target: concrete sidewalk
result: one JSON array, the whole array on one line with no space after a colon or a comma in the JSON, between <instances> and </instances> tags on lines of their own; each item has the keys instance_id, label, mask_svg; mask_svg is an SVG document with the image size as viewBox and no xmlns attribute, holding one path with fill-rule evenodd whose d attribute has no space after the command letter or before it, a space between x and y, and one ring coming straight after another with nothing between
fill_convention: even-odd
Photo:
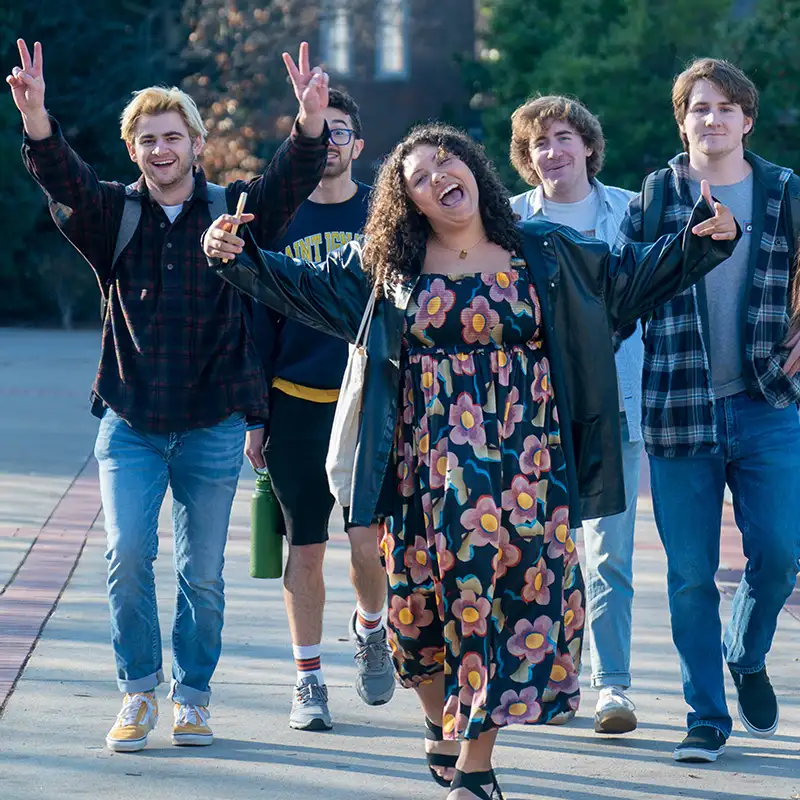
<instances>
[{"instance_id":1,"label":"concrete sidewalk","mask_svg":"<svg viewBox=\"0 0 800 800\"><path fill-rule=\"evenodd\" d=\"M390 705L372 710L360 703L352 686L354 670L346 629L354 598L348 579L348 546L336 513L326 569L328 589L323 657L335 726L331 733L304 733L287 728L294 674L279 582L248 578L248 504L254 481L246 467L234 507L226 565L227 603L223 656L214 681L213 725L217 740L211 748L181 749L169 745L171 711L164 686L160 691L162 719L145 752L115 755L104 748L104 737L119 708L109 636L103 535L91 451L96 422L88 413L86 400L97 360L98 334L0 330L0 707L8 694L0 722L0 799L9 800L40 798L268 798L276 800L319 797L341 800L440 798L445 794L430 779L422 759L421 716L412 693L399 689ZM593 734L591 717L595 696L587 685L579 717L565 728L509 728L500 733L496 762L507 800L616 798L752 800L756 798L800 798L799 620L783 612L770 661L770 673L782 704L780 734L762 742L745 736L738 721L724 757L715 765L677 765L671 759L672 748L683 736L685 715L678 665L670 637L665 588L665 565L647 496L640 502L636 555L633 674L640 728L627 737L601 738ZM162 515L163 533L157 571L166 673L174 596L168 499ZM33 624L23 625L25 617L47 623L12 694L1 685ZM722 594L722 617L730 615L730 596ZM59 601L51 617L46 605L50 596ZM735 693L728 681L730 707L735 714ZM69 579L62 595L52 587Z\"/></svg>"}]
</instances>

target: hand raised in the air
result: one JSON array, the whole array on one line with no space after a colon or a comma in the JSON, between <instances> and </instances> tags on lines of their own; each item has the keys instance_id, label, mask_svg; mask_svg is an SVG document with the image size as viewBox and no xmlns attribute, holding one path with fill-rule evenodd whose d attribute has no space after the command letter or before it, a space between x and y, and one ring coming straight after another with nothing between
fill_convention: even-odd
<instances>
[{"instance_id":1,"label":"hand raised in the air","mask_svg":"<svg viewBox=\"0 0 800 800\"><path fill-rule=\"evenodd\" d=\"M283 59L298 102L300 107L300 126L306 134L315 137L321 135L324 125L323 111L328 107L328 100L329 76L319 67L310 68L309 51L307 42L302 42L300 46L297 65L287 51L283 53Z\"/></svg>"},{"instance_id":2,"label":"hand raised in the air","mask_svg":"<svg viewBox=\"0 0 800 800\"><path fill-rule=\"evenodd\" d=\"M44 111L45 84L43 74L42 45L35 41L32 58L24 39L18 39L17 43L20 56L21 66L15 66L5 80L11 88L13 99L21 114L26 115Z\"/></svg>"}]
</instances>

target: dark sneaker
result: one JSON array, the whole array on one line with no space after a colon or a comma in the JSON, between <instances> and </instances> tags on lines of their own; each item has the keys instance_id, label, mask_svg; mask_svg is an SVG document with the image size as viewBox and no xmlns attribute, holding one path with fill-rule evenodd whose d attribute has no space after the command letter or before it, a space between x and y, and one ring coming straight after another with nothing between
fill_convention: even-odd
<instances>
[{"instance_id":1,"label":"dark sneaker","mask_svg":"<svg viewBox=\"0 0 800 800\"><path fill-rule=\"evenodd\" d=\"M361 638L356 631L357 612L353 612L349 626L350 636L356 647L355 660L357 671L355 686L359 696L367 705L376 706L388 703L395 691L395 678L394 669L387 643L387 632L383 626L365 639Z\"/></svg>"},{"instance_id":2,"label":"dark sneaker","mask_svg":"<svg viewBox=\"0 0 800 800\"><path fill-rule=\"evenodd\" d=\"M723 754L726 741L726 737L716 728L706 725L699 725L692 729L674 751L673 756L674 760L680 762L708 763L716 761L719 756Z\"/></svg>"},{"instance_id":3,"label":"dark sneaker","mask_svg":"<svg viewBox=\"0 0 800 800\"><path fill-rule=\"evenodd\" d=\"M746 729L754 736L760 738L769 738L776 732L779 721L779 712L777 700L764 666L759 672L748 674L740 673L730 670L738 692L738 708L740 720Z\"/></svg>"}]
</instances>

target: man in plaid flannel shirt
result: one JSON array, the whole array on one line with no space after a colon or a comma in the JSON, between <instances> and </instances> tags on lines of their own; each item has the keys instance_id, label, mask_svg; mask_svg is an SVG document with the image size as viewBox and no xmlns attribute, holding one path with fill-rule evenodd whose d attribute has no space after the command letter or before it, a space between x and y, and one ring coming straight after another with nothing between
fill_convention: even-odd
<instances>
[{"instance_id":1,"label":"man in plaid flannel shirt","mask_svg":"<svg viewBox=\"0 0 800 800\"><path fill-rule=\"evenodd\" d=\"M24 124L23 156L27 167L47 195L56 225L91 265L109 301L103 327L101 360L94 388L94 411L101 419L96 447L108 543L108 588L118 685L125 696L121 711L105 742L114 751L142 750L158 716L154 689L164 679L153 567L158 547L158 516L168 486L172 486L177 598L173 635L172 698L174 705L173 745L208 745L214 738L208 722L209 683L220 655L224 604L222 568L230 511L243 459L246 415L264 418L268 412L266 379L236 290L207 268L200 237L211 221L209 187L197 162L207 136L199 111L190 97L179 90L154 87L139 91L123 112L121 130L131 158L143 172L135 186L101 181L67 143L58 124L45 110L41 44L35 44L32 58L23 40L18 42L22 62L7 79ZM307 44L301 45L299 69L288 55L283 55L301 110L292 132L262 176L228 185L225 200L232 212L242 191L248 192L247 209L256 214L257 235L265 246L280 234L295 211L317 185L326 164L328 132L323 113L328 99L327 74L309 68ZM141 204L140 223L112 270L113 254L127 198Z\"/></svg>"},{"instance_id":2,"label":"man in plaid flannel shirt","mask_svg":"<svg viewBox=\"0 0 800 800\"><path fill-rule=\"evenodd\" d=\"M688 734L674 752L676 761L714 761L721 754L732 727L724 691L723 657L737 687L741 722L753 736L769 737L778 729L778 705L765 668L779 613L794 588L800 552L800 424L796 405L800 399L800 377L788 377L784 370L789 350L785 343L793 310L791 276L797 245L793 240L791 208L799 180L788 169L769 163L743 148L757 119L758 93L751 81L732 64L714 59L699 59L677 78L672 93L674 112L686 152L674 157L667 172L660 235L679 230L689 217L702 178L710 180L713 194L736 215L744 234L732 256L697 285L661 307L647 324L643 384L643 432L650 463L655 518L668 560L668 585L673 637L680 656L685 697L692 710L688 716ZM733 604L733 617L722 642L715 574L719 564L721 513L726 483L730 488L748 562ZM632 201L617 242L643 241L644 217L642 194Z\"/></svg>"}]
</instances>

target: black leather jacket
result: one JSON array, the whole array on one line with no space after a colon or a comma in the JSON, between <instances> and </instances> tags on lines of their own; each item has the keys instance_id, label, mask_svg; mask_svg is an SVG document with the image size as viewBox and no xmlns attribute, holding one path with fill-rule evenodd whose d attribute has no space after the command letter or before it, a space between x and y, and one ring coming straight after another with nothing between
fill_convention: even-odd
<instances>
[{"instance_id":1,"label":"black leather jacket","mask_svg":"<svg viewBox=\"0 0 800 800\"><path fill-rule=\"evenodd\" d=\"M614 255L604 243L582 237L570 228L535 219L521 224L525 258L541 304L545 336L568 471L571 526L578 527L582 520L621 513L625 508L618 395L612 339L613 330L646 314L704 276L733 252L737 240L720 241L692 236L690 227L711 216L704 201L699 202L688 227L680 235L664 236L652 245L629 245ZM261 251L248 235L245 253L227 265L210 260L221 276L248 294L286 316L353 343L372 287L362 266L360 245L353 241L316 265L278 253ZM363 397L363 409L349 517L354 524L369 525L375 516L390 510L378 507L396 427L401 379L401 339L404 314L418 278L383 287L385 294L376 304L367 345L369 357Z\"/></svg>"}]
</instances>

